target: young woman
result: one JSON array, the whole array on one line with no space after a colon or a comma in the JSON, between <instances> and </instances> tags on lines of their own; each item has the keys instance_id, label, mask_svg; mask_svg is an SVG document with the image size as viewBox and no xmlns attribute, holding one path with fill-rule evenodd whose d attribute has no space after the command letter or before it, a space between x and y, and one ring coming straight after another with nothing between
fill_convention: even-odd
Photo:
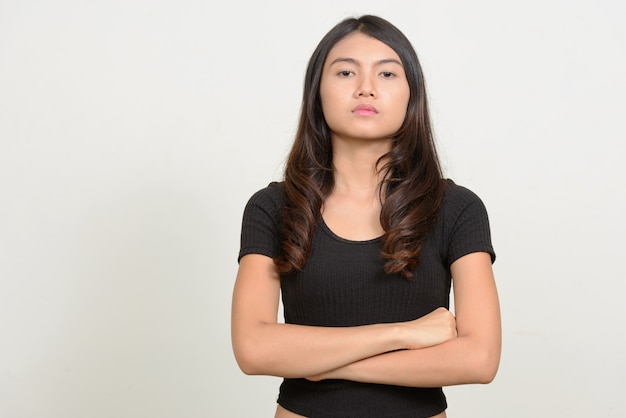
<instances>
[{"instance_id":1,"label":"young woman","mask_svg":"<svg viewBox=\"0 0 626 418\"><path fill-rule=\"evenodd\" d=\"M255 193L244 210L239 267L232 303L232 344L238 364L245 373L285 377L280 389L276 417L445 417L446 401L441 386L471 383L489 383L494 377L499 364L501 341L499 304L491 266L494 259L487 214L478 196L442 176L432 136L423 76L416 54L407 38L389 22L372 15L340 22L322 40L312 55L307 69L299 127L286 166L284 180ZM285 323L276 322L281 290L283 299ZM455 316L448 310L450 287L453 280Z\"/></svg>"}]
</instances>

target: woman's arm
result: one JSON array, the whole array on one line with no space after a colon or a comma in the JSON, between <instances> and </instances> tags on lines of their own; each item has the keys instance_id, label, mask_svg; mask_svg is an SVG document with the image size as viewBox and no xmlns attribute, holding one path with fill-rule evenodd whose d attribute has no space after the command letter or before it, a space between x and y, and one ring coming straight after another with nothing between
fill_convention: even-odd
<instances>
[{"instance_id":1,"label":"woman's arm","mask_svg":"<svg viewBox=\"0 0 626 418\"><path fill-rule=\"evenodd\" d=\"M315 380L334 378L346 379L355 381L419 387L432 387L471 383L490 383L495 376L499 364L501 348L501 329L499 303L489 255L485 253L473 253L460 258L452 264L451 269L454 282L455 308L458 337L437 345L422 349L398 351L375 356L311 378Z\"/></svg>"},{"instance_id":2,"label":"woman's arm","mask_svg":"<svg viewBox=\"0 0 626 418\"><path fill-rule=\"evenodd\" d=\"M456 336L455 320L447 310L441 309L415 321L393 324L379 324L354 327L317 327L277 323L280 289L280 280L272 259L263 255L249 254L241 258L233 295L231 325L232 343L237 362L244 373L270 375L285 377L305 377L333 370L369 357L395 350L410 348L421 348L440 343Z\"/></svg>"}]
</instances>

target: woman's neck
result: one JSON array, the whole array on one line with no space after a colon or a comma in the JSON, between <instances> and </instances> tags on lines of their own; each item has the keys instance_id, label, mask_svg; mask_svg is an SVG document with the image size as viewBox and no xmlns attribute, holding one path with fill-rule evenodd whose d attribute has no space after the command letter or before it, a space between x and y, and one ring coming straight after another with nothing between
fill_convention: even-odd
<instances>
[{"instance_id":1,"label":"woman's neck","mask_svg":"<svg viewBox=\"0 0 626 418\"><path fill-rule=\"evenodd\" d=\"M356 147L351 147L340 144L333 143L334 193L353 195L353 196L362 198L370 196L378 196L379 187L383 174L380 170L382 165L379 161L380 157L389 151L389 143L374 142L364 146Z\"/></svg>"},{"instance_id":2,"label":"woman's neck","mask_svg":"<svg viewBox=\"0 0 626 418\"><path fill-rule=\"evenodd\" d=\"M380 170L381 166L377 161L388 152L388 147L382 147L380 142L364 142L361 146L345 147L345 142L338 146L333 146L334 187L323 203L321 211L325 223L334 233L343 238L358 241L363 241L382 236L385 232L380 223L380 213L382 205L379 189L383 174Z\"/></svg>"}]
</instances>

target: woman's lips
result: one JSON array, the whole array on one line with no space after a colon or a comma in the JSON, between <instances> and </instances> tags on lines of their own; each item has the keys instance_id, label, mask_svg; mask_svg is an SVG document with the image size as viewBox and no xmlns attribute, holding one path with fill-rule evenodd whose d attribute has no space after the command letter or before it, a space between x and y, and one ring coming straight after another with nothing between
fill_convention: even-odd
<instances>
[{"instance_id":1,"label":"woman's lips","mask_svg":"<svg viewBox=\"0 0 626 418\"><path fill-rule=\"evenodd\" d=\"M353 113L354 113L358 115L367 115L365 116L375 115L379 112L377 110L374 106L366 104L362 104L360 105L359 105L353 109Z\"/></svg>"}]
</instances>

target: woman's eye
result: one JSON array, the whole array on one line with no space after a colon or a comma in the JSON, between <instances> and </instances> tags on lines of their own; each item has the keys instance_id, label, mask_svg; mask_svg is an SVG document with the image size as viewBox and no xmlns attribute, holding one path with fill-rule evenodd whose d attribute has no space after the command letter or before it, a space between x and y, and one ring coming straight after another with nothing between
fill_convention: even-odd
<instances>
[{"instance_id":1,"label":"woman's eye","mask_svg":"<svg viewBox=\"0 0 626 418\"><path fill-rule=\"evenodd\" d=\"M348 70L343 70L339 72L338 75L344 77L348 77L352 75L352 71Z\"/></svg>"},{"instance_id":2,"label":"woman's eye","mask_svg":"<svg viewBox=\"0 0 626 418\"><path fill-rule=\"evenodd\" d=\"M395 76L395 74L391 72L387 71L381 73L382 77L387 78L391 78Z\"/></svg>"}]
</instances>

